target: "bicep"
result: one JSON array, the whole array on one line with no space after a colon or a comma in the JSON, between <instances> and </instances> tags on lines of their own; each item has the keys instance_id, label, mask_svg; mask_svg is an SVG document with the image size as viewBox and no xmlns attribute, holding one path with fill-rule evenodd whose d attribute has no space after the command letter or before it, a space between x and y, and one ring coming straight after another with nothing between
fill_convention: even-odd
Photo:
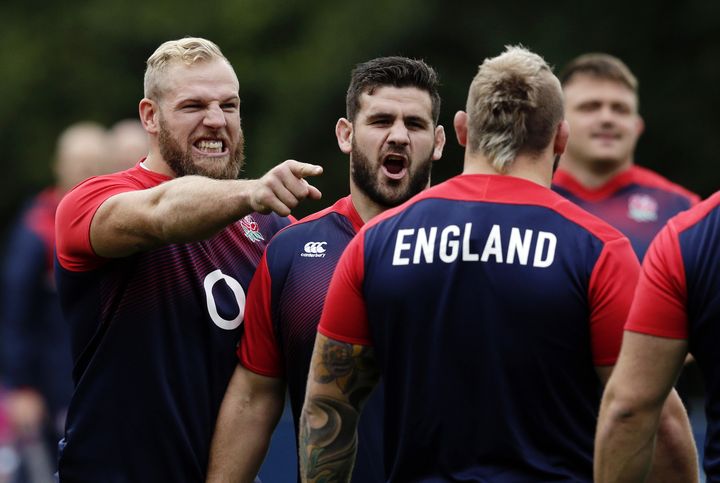
<instances>
[{"instance_id":1,"label":"bicep","mask_svg":"<svg viewBox=\"0 0 720 483\"><path fill-rule=\"evenodd\" d=\"M106 200L99 206L92 219L90 226L90 243L95 253L100 256L108 258L115 258L127 256L137 252L160 244L160 237L151 219L154 203L154 189L129 191L113 195Z\"/></svg>"}]
</instances>

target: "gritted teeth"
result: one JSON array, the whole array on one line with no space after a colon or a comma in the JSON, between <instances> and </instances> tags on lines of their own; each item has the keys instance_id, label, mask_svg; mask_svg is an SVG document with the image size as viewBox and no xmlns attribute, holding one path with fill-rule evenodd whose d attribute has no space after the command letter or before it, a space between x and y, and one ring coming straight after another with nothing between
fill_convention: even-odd
<instances>
[{"instance_id":1,"label":"gritted teeth","mask_svg":"<svg viewBox=\"0 0 720 483\"><path fill-rule=\"evenodd\" d=\"M204 139L199 141L195 144L197 148L203 151L210 152L214 152L219 153L223 151L223 144L224 144L222 140L208 140Z\"/></svg>"}]
</instances>

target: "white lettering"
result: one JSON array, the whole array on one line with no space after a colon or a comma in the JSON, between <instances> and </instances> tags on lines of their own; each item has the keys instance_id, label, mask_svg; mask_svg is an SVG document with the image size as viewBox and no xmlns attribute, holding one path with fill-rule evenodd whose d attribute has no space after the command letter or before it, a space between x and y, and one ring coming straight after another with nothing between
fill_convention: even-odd
<instances>
[{"instance_id":1,"label":"white lettering","mask_svg":"<svg viewBox=\"0 0 720 483\"><path fill-rule=\"evenodd\" d=\"M419 264L421 255L424 257L425 263L432 263L434 251L436 234L437 234L437 227L430 227L429 236L426 232L425 228L419 228L417 238L413 260L413 264Z\"/></svg>"},{"instance_id":2,"label":"white lettering","mask_svg":"<svg viewBox=\"0 0 720 483\"><path fill-rule=\"evenodd\" d=\"M472 223L466 223L463 237L462 252L462 261L478 261L480 256L476 253L471 253L470 250Z\"/></svg>"},{"instance_id":3,"label":"white lettering","mask_svg":"<svg viewBox=\"0 0 720 483\"><path fill-rule=\"evenodd\" d=\"M511 231L508 250L507 263L510 264L514 263L516 254L521 265L527 265L532 239L533 230L525 230L524 238L521 239L519 228L513 227Z\"/></svg>"},{"instance_id":4,"label":"white lettering","mask_svg":"<svg viewBox=\"0 0 720 483\"><path fill-rule=\"evenodd\" d=\"M456 239L449 239L450 235L457 237L460 233L460 228L455 225L449 225L443 229L441 235L439 256L442 261L446 263L453 263L457 258L459 250L459 241Z\"/></svg>"},{"instance_id":5,"label":"white lettering","mask_svg":"<svg viewBox=\"0 0 720 483\"><path fill-rule=\"evenodd\" d=\"M485 245L481 258L481 262L487 262L491 256L494 256L496 263L503 263L500 229L500 225L494 224L491 230Z\"/></svg>"},{"instance_id":6,"label":"white lettering","mask_svg":"<svg viewBox=\"0 0 720 483\"><path fill-rule=\"evenodd\" d=\"M411 249L412 245L403 241L406 236L413 236L415 229L400 229L397 234L395 247L393 256L393 260L392 265L409 265L409 258L401 257L401 254L403 251Z\"/></svg>"},{"instance_id":7,"label":"white lettering","mask_svg":"<svg viewBox=\"0 0 720 483\"><path fill-rule=\"evenodd\" d=\"M533 266L543 268L550 266L554 262L555 251L557 243L557 238L553 233L540 231L538 234L538 240L535 251L534 257ZM542 259L546 241L548 246L546 256L544 259Z\"/></svg>"},{"instance_id":8,"label":"white lettering","mask_svg":"<svg viewBox=\"0 0 720 483\"><path fill-rule=\"evenodd\" d=\"M532 267L547 268L554 262L557 245L557 237L554 233L516 227L502 227L498 224L492 225L480 253L474 251L482 242L482 234L473 233L473 222L466 222L461 230L459 225L420 227L416 229L402 229L397 232L392 261L393 266L428 264L434 263L436 254L443 263L454 263L459 259L464 262L488 262L514 264L529 266L532 253ZM306 248L324 252L324 242Z\"/></svg>"}]
</instances>

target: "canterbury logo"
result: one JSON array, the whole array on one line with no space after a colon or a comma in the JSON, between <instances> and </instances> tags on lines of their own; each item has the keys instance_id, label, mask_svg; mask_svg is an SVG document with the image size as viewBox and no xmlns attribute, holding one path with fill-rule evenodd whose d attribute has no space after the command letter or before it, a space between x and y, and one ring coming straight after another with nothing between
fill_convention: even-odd
<instances>
[{"instance_id":1,"label":"canterbury logo","mask_svg":"<svg viewBox=\"0 0 720 483\"><path fill-rule=\"evenodd\" d=\"M326 248L327 242L307 242L304 246L303 253L301 253L301 256L308 257L325 257Z\"/></svg>"}]
</instances>

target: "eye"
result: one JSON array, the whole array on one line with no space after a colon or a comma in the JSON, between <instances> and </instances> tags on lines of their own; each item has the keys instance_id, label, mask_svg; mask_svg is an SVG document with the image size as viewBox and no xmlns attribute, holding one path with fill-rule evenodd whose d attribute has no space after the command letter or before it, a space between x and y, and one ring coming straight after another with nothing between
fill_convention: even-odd
<instances>
[{"instance_id":1,"label":"eye","mask_svg":"<svg viewBox=\"0 0 720 483\"><path fill-rule=\"evenodd\" d=\"M232 103L225 103L221 105L222 110L229 112L233 112L237 110L238 110L239 107L237 103L230 102Z\"/></svg>"},{"instance_id":2,"label":"eye","mask_svg":"<svg viewBox=\"0 0 720 483\"><path fill-rule=\"evenodd\" d=\"M591 112L599 109L600 107L600 103L596 102L586 102L588 103L583 103L578 106L577 110L581 112Z\"/></svg>"},{"instance_id":3,"label":"eye","mask_svg":"<svg viewBox=\"0 0 720 483\"><path fill-rule=\"evenodd\" d=\"M185 104L180 108L184 111L189 111L189 112L198 110L202 108L201 104L196 103L193 103L189 104Z\"/></svg>"},{"instance_id":4,"label":"eye","mask_svg":"<svg viewBox=\"0 0 720 483\"><path fill-rule=\"evenodd\" d=\"M629 106L625 104L616 104L613 106L613 110L618 113L623 114L630 114L631 110Z\"/></svg>"},{"instance_id":5,"label":"eye","mask_svg":"<svg viewBox=\"0 0 720 483\"><path fill-rule=\"evenodd\" d=\"M410 129L416 130L420 130L425 129L426 125L426 123L421 120L409 120L406 122L406 126Z\"/></svg>"}]
</instances>

